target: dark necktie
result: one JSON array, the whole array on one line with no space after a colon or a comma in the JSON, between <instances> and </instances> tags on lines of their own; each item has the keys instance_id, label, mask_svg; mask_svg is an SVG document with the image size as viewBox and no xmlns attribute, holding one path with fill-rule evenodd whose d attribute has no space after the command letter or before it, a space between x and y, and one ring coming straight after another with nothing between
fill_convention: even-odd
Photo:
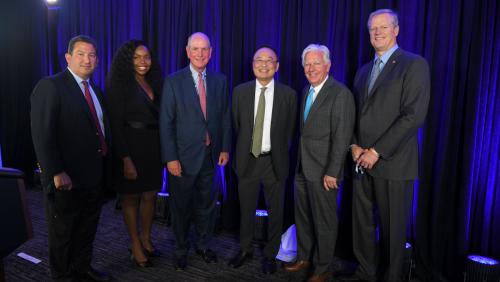
<instances>
[{"instance_id":1,"label":"dark necktie","mask_svg":"<svg viewBox=\"0 0 500 282\"><path fill-rule=\"evenodd\" d=\"M266 87L262 87L260 93L256 116L255 119L252 140L252 145L251 152L256 158L261 154L262 150L263 129L265 110L265 93Z\"/></svg>"},{"instance_id":2,"label":"dark necktie","mask_svg":"<svg viewBox=\"0 0 500 282\"><path fill-rule=\"evenodd\" d=\"M106 144L104 135L100 125L99 119L98 119L94 103L92 97L90 93L89 86L87 81L82 81L82 82L84 86L84 94L85 98L90 110L92 118L96 127L97 131L96 135L98 135L100 144L101 151L101 155L104 156L107 154L107 144Z\"/></svg>"},{"instance_id":3,"label":"dark necktie","mask_svg":"<svg viewBox=\"0 0 500 282\"><path fill-rule=\"evenodd\" d=\"M368 90L368 95L370 95L370 93L376 80L379 75L381 71L380 67L381 63L382 62L380 58L377 58L375 61L372 71L369 85Z\"/></svg>"}]
</instances>

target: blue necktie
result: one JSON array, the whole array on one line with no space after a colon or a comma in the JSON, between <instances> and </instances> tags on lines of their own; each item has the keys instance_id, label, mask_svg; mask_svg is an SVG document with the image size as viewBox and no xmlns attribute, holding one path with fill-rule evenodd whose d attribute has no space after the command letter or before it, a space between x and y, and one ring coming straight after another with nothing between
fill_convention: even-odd
<instances>
[{"instance_id":1,"label":"blue necktie","mask_svg":"<svg viewBox=\"0 0 500 282\"><path fill-rule=\"evenodd\" d=\"M368 88L368 95L370 95L370 93L373 87L375 82L381 71L380 67L382 62L380 58L377 58L375 61L371 74L371 77Z\"/></svg>"},{"instance_id":2,"label":"blue necktie","mask_svg":"<svg viewBox=\"0 0 500 282\"><path fill-rule=\"evenodd\" d=\"M304 122L306 121L311 107L313 103L313 99L314 93L315 92L313 88L311 88L307 97L304 110Z\"/></svg>"}]
</instances>

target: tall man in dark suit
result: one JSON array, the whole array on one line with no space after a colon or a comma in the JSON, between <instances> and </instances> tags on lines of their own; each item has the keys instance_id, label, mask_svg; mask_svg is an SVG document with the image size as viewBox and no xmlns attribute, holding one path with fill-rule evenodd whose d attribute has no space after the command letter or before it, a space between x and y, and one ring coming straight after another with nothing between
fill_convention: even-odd
<instances>
[{"instance_id":1,"label":"tall man in dark suit","mask_svg":"<svg viewBox=\"0 0 500 282\"><path fill-rule=\"evenodd\" d=\"M241 266L247 258L251 258L253 254L252 240L254 232L254 223L256 206L260 190L260 183L264 185L264 192L268 208L269 221L268 226L268 241L263 251L262 271L267 274L276 272L276 262L275 258L279 250L283 221L284 186L289 170L289 143L294 132L296 115L296 93L293 89L274 80L274 75L280 66L275 51L268 47L262 47L255 52L253 59L253 70L256 80L241 84L234 89L232 102L233 116L233 125L237 136L235 164L235 169L239 179L238 189L239 193L241 218L240 223L240 252L228 263L235 268Z\"/></svg>"},{"instance_id":2,"label":"tall man in dark suit","mask_svg":"<svg viewBox=\"0 0 500 282\"><path fill-rule=\"evenodd\" d=\"M231 128L230 105L226 80L224 75L211 72L206 69L212 50L209 39L205 34L199 32L191 35L188 40L186 51L191 65L166 78L164 86L160 109L160 132L162 159L167 165L170 189L172 220L173 229L176 239L176 245L174 266L178 270L183 270L187 264L186 256L188 249L187 239L192 218L196 228L196 238L195 247L196 251L207 263L216 262L216 254L207 247L215 225L217 192L214 188L215 165L225 166L229 159L229 152L231 145Z\"/></svg>"},{"instance_id":3,"label":"tall man in dark suit","mask_svg":"<svg viewBox=\"0 0 500 282\"><path fill-rule=\"evenodd\" d=\"M430 78L428 66L424 58L398 48L396 40L399 30L397 14L389 9L374 11L370 16L368 22L371 43L375 50L375 59L364 66L355 75L354 90L357 101L357 118L354 141L351 147L352 157L356 164L357 174L354 179L353 190L353 246L359 265L355 274L350 280L376 281L378 272L382 281L403 281L402 272L402 264L404 260L407 222L411 209L414 179L418 176L418 130L424 121L427 111L430 94ZM373 212L374 207L378 208L380 248L377 248L376 224ZM380 265L377 258L381 259Z\"/></svg>"},{"instance_id":4,"label":"tall man in dark suit","mask_svg":"<svg viewBox=\"0 0 500 282\"><path fill-rule=\"evenodd\" d=\"M71 281L77 276L83 279L93 281L109 281L110 277L93 269L91 265L92 249L101 208L101 197L102 189L109 176L109 145L110 133L103 97L99 89L89 80L98 63L95 41L87 36L77 36L70 40L68 50L65 56L68 65L67 69L51 77L42 79L36 86L31 96L31 129L36 154L41 167L48 228L50 268L53 281Z\"/></svg>"},{"instance_id":5,"label":"tall man in dark suit","mask_svg":"<svg viewBox=\"0 0 500 282\"><path fill-rule=\"evenodd\" d=\"M343 167L349 144L352 137L355 117L355 108L353 96L347 88L328 74L331 65L328 47L321 45L311 44L302 52L302 61L305 75L310 84L304 88L303 93L304 97L300 117L300 140L298 157L299 161L296 179L295 218L296 224L298 253L296 262L285 267L289 271L297 271L308 268L313 265L313 275L309 278L309 282L325 281L329 275L328 268L333 258L337 234L337 195L340 182L343 176Z\"/></svg>"}]
</instances>

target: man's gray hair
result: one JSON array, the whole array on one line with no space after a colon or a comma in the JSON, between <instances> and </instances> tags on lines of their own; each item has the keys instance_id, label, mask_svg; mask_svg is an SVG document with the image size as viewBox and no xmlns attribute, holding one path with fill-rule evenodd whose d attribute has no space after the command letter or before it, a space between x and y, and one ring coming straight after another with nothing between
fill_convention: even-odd
<instances>
[{"instance_id":1,"label":"man's gray hair","mask_svg":"<svg viewBox=\"0 0 500 282\"><path fill-rule=\"evenodd\" d=\"M310 44L303 50L302 55L302 65L304 68L305 61L305 57L308 52L315 51L319 51L323 53L323 58L326 63L330 63L330 52L328 48L324 45L316 44Z\"/></svg>"},{"instance_id":2,"label":"man's gray hair","mask_svg":"<svg viewBox=\"0 0 500 282\"><path fill-rule=\"evenodd\" d=\"M367 24L368 30L370 27L370 23L373 17L382 14L389 14L392 18L392 20L394 27L398 26L398 14L394 11L390 9L378 9L370 14L368 19Z\"/></svg>"}]
</instances>

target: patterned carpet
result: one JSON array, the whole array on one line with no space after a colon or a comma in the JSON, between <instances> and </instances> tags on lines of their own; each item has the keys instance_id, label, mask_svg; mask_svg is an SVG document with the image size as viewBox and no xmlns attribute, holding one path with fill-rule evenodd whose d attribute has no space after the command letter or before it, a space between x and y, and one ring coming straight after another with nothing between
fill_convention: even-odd
<instances>
[{"instance_id":1,"label":"patterned carpet","mask_svg":"<svg viewBox=\"0 0 500 282\"><path fill-rule=\"evenodd\" d=\"M104 205L94 247L93 267L108 272L114 277L114 281L186 281L190 282L213 281L221 282L230 281L246 281L250 282L269 281L304 281L307 273L290 274L280 268L274 275L263 275L260 269L261 252L256 244L256 251L252 261L237 269L227 266L227 261L238 249L237 235L231 233L223 232L215 237L212 241L212 249L219 255L219 262L215 264L207 264L192 251L188 255L188 266L185 271L175 271L173 267L173 255L174 241L173 234L170 228L155 222L153 229L153 242L163 255L153 260L154 267L146 269L138 269L132 265L127 251L128 241L125 228L120 211L115 210L114 201L110 200ZM47 231L43 207L42 192L35 190L27 190L28 202L33 224L34 238L24 244L4 259L4 263L7 282L27 281L50 281L48 266ZM38 265L17 256L21 251L42 261Z\"/></svg>"}]
</instances>

